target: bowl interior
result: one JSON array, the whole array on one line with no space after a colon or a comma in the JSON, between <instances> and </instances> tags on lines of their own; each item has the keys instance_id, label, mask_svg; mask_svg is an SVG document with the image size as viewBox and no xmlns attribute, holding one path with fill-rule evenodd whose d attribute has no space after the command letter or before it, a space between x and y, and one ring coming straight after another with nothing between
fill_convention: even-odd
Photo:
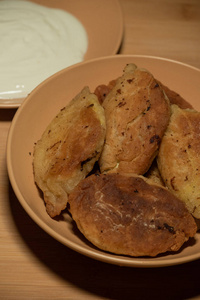
<instances>
[{"instance_id":1,"label":"bowl interior","mask_svg":"<svg viewBox=\"0 0 200 300\"><path fill-rule=\"evenodd\" d=\"M7 159L8 171L12 186L20 202L26 211L35 222L49 234L62 243L78 252L96 259L110 263L121 265L143 267L153 267L171 265L186 262L200 257L200 245L199 234L197 234L193 244L183 248L180 252L172 255L164 255L154 258L133 258L106 253L94 247L83 238L76 229L70 217L66 211L59 219L54 220L49 217L46 212L43 200L34 182L32 165L34 144L41 136L47 125L58 112L85 86L89 86L90 90L94 91L95 87L100 84L105 84L121 75L123 69L127 63L134 63L140 67L148 69L158 79L163 83L178 92L198 110L200 111L200 70L194 68L174 61L154 57L127 55L117 55L92 60L73 66L59 72L48 79L38 86L27 98L17 112L13 120L8 137L7 152Z\"/></svg>"}]
</instances>

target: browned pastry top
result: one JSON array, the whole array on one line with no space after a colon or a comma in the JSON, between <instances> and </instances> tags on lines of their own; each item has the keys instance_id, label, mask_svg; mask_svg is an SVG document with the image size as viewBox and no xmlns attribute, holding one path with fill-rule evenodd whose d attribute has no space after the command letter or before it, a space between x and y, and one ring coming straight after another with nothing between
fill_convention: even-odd
<instances>
[{"instance_id":1,"label":"browned pastry top","mask_svg":"<svg viewBox=\"0 0 200 300\"><path fill-rule=\"evenodd\" d=\"M103 106L105 110L106 122L106 139L100 160L100 168L102 173L109 172L131 173L144 174L149 168L157 153L161 139L168 124L170 116L170 107L168 99L151 73L143 69L136 68L132 63L126 66L123 76L117 79L115 85L107 95L103 102Z\"/></svg>"},{"instance_id":2,"label":"browned pastry top","mask_svg":"<svg viewBox=\"0 0 200 300\"><path fill-rule=\"evenodd\" d=\"M188 211L183 203L164 188L157 185L149 184L147 179L141 176L136 176L132 177L110 173L105 175L94 175L90 176L81 182L69 196L70 212L78 227L88 240L101 249L118 254L137 256L155 256L160 253L179 250L182 245L189 237L193 237L197 230L195 221Z\"/></svg>"},{"instance_id":3,"label":"browned pastry top","mask_svg":"<svg viewBox=\"0 0 200 300\"><path fill-rule=\"evenodd\" d=\"M90 93L89 88L86 87L64 108L59 112L45 130L41 138L37 143L35 147L33 164L34 168L35 181L43 192L47 211L51 217L58 215L66 206L69 194L73 189L92 169L95 163L98 159L102 150L104 143L106 127L105 126L105 117L103 108L99 103L96 95Z\"/></svg>"},{"instance_id":4,"label":"browned pastry top","mask_svg":"<svg viewBox=\"0 0 200 300\"><path fill-rule=\"evenodd\" d=\"M193 109L182 109L176 105L172 105L171 108L172 113L168 127L162 140L157 159L159 170L166 186L178 197L184 201L188 209L196 218L200 219L200 112L198 112Z\"/></svg>"},{"instance_id":5,"label":"browned pastry top","mask_svg":"<svg viewBox=\"0 0 200 300\"><path fill-rule=\"evenodd\" d=\"M185 109L188 108L193 108L191 104L187 101L179 94L160 82L159 83L163 89L167 96L170 102L170 104L175 104L181 108Z\"/></svg>"}]
</instances>

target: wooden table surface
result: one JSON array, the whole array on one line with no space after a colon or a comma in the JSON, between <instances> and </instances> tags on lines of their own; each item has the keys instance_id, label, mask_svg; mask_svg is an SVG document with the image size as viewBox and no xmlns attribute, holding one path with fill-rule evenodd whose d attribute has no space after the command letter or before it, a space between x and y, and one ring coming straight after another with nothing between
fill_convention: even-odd
<instances>
[{"instance_id":1,"label":"wooden table surface","mask_svg":"<svg viewBox=\"0 0 200 300\"><path fill-rule=\"evenodd\" d=\"M0 109L0 299L114 299L200 299L200 283L199 279L200 269L200 260L176 266L152 269L140 269L115 266L93 260L71 250L61 244L48 235L34 223L26 213L19 203L9 183L6 166L6 141L9 128L16 109ZM200 0L120 0L124 18L124 36L122 45L119 53L126 54L141 54L159 56L177 60L200 68Z\"/></svg>"}]
</instances>

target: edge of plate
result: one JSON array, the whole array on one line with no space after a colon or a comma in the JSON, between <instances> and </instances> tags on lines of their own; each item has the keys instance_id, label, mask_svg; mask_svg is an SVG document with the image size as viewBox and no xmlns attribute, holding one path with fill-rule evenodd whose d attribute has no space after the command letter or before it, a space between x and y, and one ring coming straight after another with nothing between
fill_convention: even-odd
<instances>
[{"instance_id":1,"label":"edge of plate","mask_svg":"<svg viewBox=\"0 0 200 300\"><path fill-rule=\"evenodd\" d=\"M117 37L115 46L110 54L110 56L115 55L119 50L122 43L123 36L124 30L124 20L121 5L119 0L115 0L119 16L118 17L120 25L121 23L120 30L118 33L118 39ZM0 99L0 109L15 109L19 108L24 101L29 95L29 93L26 97L10 99ZM89 60L83 60L81 63L82 63ZM52 77L54 75L53 73ZM97 58L92 58L95 59ZM72 65L73 66L76 64ZM66 69L65 67L64 69ZM35 88L37 88L36 86Z\"/></svg>"}]
</instances>

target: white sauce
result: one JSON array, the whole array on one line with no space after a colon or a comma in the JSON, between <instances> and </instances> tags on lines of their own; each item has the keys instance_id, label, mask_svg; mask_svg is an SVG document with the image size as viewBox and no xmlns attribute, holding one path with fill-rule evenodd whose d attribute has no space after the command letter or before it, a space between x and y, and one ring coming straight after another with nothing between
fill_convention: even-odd
<instances>
[{"instance_id":1,"label":"white sauce","mask_svg":"<svg viewBox=\"0 0 200 300\"><path fill-rule=\"evenodd\" d=\"M21 98L27 96L37 85L50 76L60 70L71 65L82 61L87 50L87 34L83 26L76 18L66 11L45 7L31 2L20 0L4 0L0 2L0 99L4 99Z\"/></svg>"}]
</instances>

